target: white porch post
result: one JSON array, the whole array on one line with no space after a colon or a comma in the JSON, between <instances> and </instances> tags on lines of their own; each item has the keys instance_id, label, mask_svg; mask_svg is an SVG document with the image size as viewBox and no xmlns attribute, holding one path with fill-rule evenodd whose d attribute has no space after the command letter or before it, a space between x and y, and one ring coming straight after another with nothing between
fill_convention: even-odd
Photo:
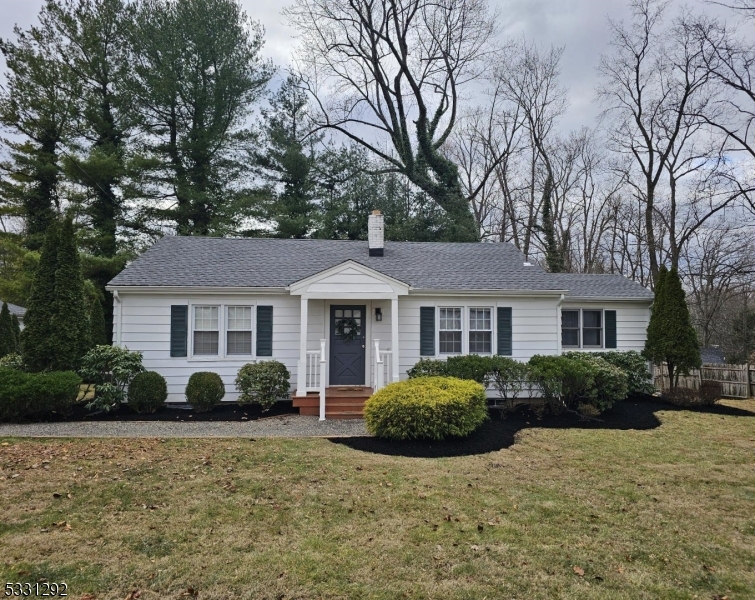
<instances>
[{"instance_id":1,"label":"white porch post","mask_svg":"<svg viewBox=\"0 0 755 600\"><path fill-rule=\"evenodd\" d=\"M300 339L300 358L298 363L297 382L297 396L306 396L307 344L308 318L308 299L306 295L301 295Z\"/></svg>"},{"instance_id":2,"label":"white porch post","mask_svg":"<svg viewBox=\"0 0 755 600\"><path fill-rule=\"evenodd\" d=\"M392 370L392 381L396 382L399 381L399 335L398 304L398 297L394 296L391 301L391 331L392 341L391 345L392 351L392 358L391 362Z\"/></svg>"}]
</instances>

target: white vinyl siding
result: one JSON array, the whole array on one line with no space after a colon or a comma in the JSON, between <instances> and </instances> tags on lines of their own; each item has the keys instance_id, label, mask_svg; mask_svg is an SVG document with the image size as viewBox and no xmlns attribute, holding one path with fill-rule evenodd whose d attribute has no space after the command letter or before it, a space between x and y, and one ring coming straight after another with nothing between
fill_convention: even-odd
<instances>
[{"instance_id":1,"label":"white vinyl siding","mask_svg":"<svg viewBox=\"0 0 755 600\"><path fill-rule=\"evenodd\" d=\"M623 302L619 301L607 302L571 302L567 300L562 305L561 313L568 310L616 310L617 351L627 351L632 350L641 352L645 346L646 332L650 316L650 302ZM603 347L589 346L583 343L581 350L586 352L595 351L603 351ZM562 350L567 351L571 349L564 346ZM603 330L603 341L606 335ZM602 326L606 325L602 320Z\"/></svg>"}]
</instances>

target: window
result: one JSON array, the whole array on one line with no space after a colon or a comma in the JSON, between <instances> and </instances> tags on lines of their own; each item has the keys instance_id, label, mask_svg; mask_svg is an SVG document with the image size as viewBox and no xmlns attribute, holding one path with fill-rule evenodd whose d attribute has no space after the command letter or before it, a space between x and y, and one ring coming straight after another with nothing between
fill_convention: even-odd
<instances>
[{"instance_id":1,"label":"window","mask_svg":"<svg viewBox=\"0 0 755 600\"><path fill-rule=\"evenodd\" d=\"M582 310L582 330L583 346L602 347L602 310Z\"/></svg>"},{"instance_id":2,"label":"window","mask_svg":"<svg viewBox=\"0 0 755 600\"><path fill-rule=\"evenodd\" d=\"M194 318L193 351L193 355L218 355L219 339L219 307L215 306L194 306Z\"/></svg>"},{"instance_id":3,"label":"window","mask_svg":"<svg viewBox=\"0 0 755 600\"><path fill-rule=\"evenodd\" d=\"M462 351L462 325L461 308L439 308L439 352L442 354L460 354Z\"/></svg>"},{"instance_id":4,"label":"window","mask_svg":"<svg viewBox=\"0 0 755 600\"><path fill-rule=\"evenodd\" d=\"M469 308L469 353L483 354L492 352L492 328L491 309L487 308Z\"/></svg>"},{"instance_id":5,"label":"window","mask_svg":"<svg viewBox=\"0 0 755 600\"><path fill-rule=\"evenodd\" d=\"M562 310L561 316L562 338L562 347L580 347L580 333L579 326L580 310Z\"/></svg>"},{"instance_id":6,"label":"window","mask_svg":"<svg viewBox=\"0 0 755 600\"><path fill-rule=\"evenodd\" d=\"M229 306L227 309L227 349L226 351L228 355L252 355L252 306Z\"/></svg>"}]
</instances>

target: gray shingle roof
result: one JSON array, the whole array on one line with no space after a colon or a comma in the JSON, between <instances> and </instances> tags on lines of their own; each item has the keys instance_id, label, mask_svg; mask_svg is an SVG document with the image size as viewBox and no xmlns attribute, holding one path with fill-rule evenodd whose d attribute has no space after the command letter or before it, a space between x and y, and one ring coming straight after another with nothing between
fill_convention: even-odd
<instances>
[{"instance_id":1,"label":"gray shingle roof","mask_svg":"<svg viewBox=\"0 0 755 600\"><path fill-rule=\"evenodd\" d=\"M555 273L547 275L555 281L557 286L568 290L567 297L590 298L603 298L607 297L626 298L642 298L653 299L653 293L636 282L618 274L587 274Z\"/></svg>"},{"instance_id":2,"label":"gray shingle roof","mask_svg":"<svg viewBox=\"0 0 755 600\"><path fill-rule=\"evenodd\" d=\"M114 286L268 287L284 287L348 260L352 260L418 289L481 290L565 290L562 283L536 265L524 266L524 256L511 244L396 242L386 242L384 257L369 257L366 241L302 240L260 238L213 238L166 236L139 257L109 283ZM619 282L623 277L617 276L615 286L605 285L600 289L611 288L611 297L626 289L631 289L636 297L642 288L635 284L628 288Z\"/></svg>"},{"instance_id":3,"label":"gray shingle roof","mask_svg":"<svg viewBox=\"0 0 755 600\"><path fill-rule=\"evenodd\" d=\"M25 316L26 310L25 308L11 303L7 303L9 310L11 314L15 314L20 320ZM2 305L3 301L0 299L0 308Z\"/></svg>"}]
</instances>

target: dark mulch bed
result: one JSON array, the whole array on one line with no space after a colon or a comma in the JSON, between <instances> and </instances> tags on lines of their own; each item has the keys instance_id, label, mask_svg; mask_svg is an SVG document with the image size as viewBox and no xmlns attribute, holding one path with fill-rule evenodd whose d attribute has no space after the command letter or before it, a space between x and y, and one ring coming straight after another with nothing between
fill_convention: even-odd
<instances>
[{"instance_id":1,"label":"dark mulch bed","mask_svg":"<svg viewBox=\"0 0 755 600\"><path fill-rule=\"evenodd\" d=\"M503 414L495 409L491 409L491 419L468 437L457 439L448 439L440 442L423 440L405 441L392 441L369 437L331 438L330 441L358 450L375 453L396 456L431 458L461 456L487 453L507 448L514 444L517 433L525 428L550 428L557 429L570 428L593 429L646 430L658 427L661 423L654 413L658 411L681 410L691 410L723 415L755 417L755 413L723 405L716 405L691 409L678 407L653 397L640 397L620 402L594 420L583 420L577 414L565 413L557 416L547 415L540 419L529 409L522 407L514 413Z\"/></svg>"},{"instance_id":2,"label":"dark mulch bed","mask_svg":"<svg viewBox=\"0 0 755 600\"><path fill-rule=\"evenodd\" d=\"M220 422L239 421L250 421L275 416L298 413L298 409L293 409L292 402L278 402L266 412L263 413L259 405L246 405L242 407L235 403L231 402L222 403L211 411L198 413L186 405L169 405L153 414L139 414L124 404L115 411L94 414L87 411L83 403L76 405L73 412L67 415L53 414L39 420L44 422L79 421L172 421L177 422L216 421Z\"/></svg>"}]
</instances>

